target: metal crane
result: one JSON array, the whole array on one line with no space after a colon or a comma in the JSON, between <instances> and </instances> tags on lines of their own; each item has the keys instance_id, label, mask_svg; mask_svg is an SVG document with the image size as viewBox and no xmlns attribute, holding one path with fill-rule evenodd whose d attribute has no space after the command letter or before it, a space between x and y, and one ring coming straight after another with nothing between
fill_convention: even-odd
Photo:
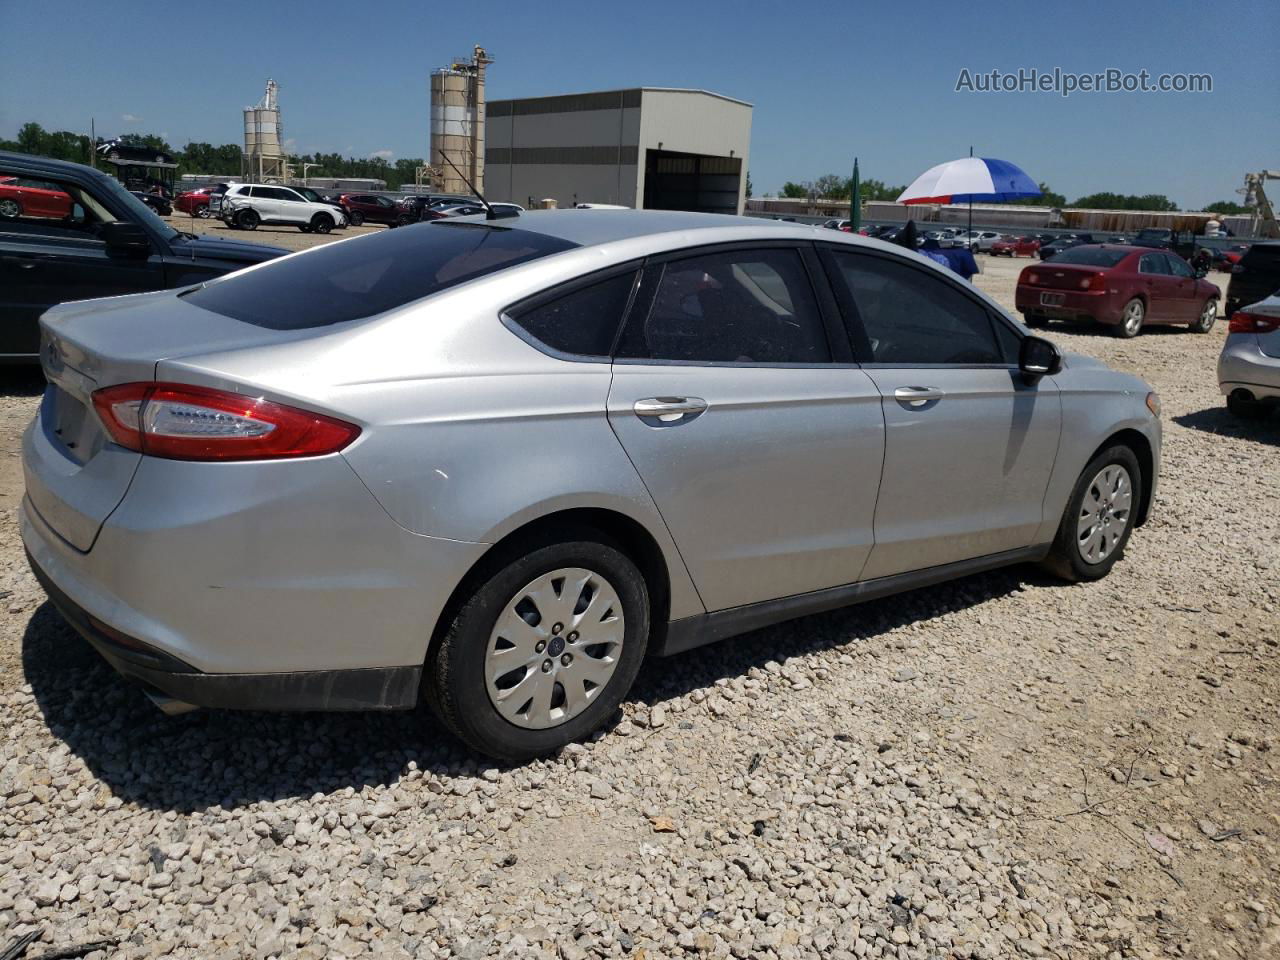
<instances>
[{"instance_id":1,"label":"metal crane","mask_svg":"<svg viewBox=\"0 0 1280 960\"><path fill-rule=\"evenodd\" d=\"M1245 178L1245 187L1241 191L1244 195L1244 205L1252 208L1251 231L1255 237L1276 239L1280 238L1280 225L1277 220L1273 206L1266 194L1264 184L1267 179L1280 180L1280 171L1265 170L1255 173L1246 173Z\"/></svg>"}]
</instances>

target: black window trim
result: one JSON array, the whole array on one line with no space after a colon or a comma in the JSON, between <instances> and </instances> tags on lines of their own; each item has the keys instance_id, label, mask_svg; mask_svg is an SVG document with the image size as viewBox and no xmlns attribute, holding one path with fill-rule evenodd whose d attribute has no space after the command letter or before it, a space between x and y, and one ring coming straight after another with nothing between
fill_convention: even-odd
<instances>
[{"instance_id":1,"label":"black window trim","mask_svg":"<svg viewBox=\"0 0 1280 960\"><path fill-rule=\"evenodd\" d=\"M1020 341L1030 335L1000 309L996 308L975 293L972 287L959 280L931 270L906 258L852 244L818 242L818 251L827 274L827 280L841 309L855 357L861 367L869 369L974 369L1019 370L1018 361L997 363L887 363L875 361L858 309L838 272L839 268L832 255L837 252L857 254L899 264L946 284L982 309L992 326L991 333L998 347L1002 344L994 325L1003 323Z\"/></svg>"},{"instance_id":2,"label":"black window trim","mask_svg":"<svg viewBox=\"0 0 1280 960\"><path fill-rule=\"evenodd\" d=\"M611 353L611 362L615 364L653 366L800 369L859 368L829 289L823 294L827 281L825 276L815 271L817 264L812 241L770 238L696 245L650 255L645 260L640 282L617 334ZM712 361L617 357L616 353L622 334L633 315L642 312L647 315L652 306L667 263L702 256L758 249L793 249L798 253L818 310L831 359L817 363L797 362Z\"/></svg>"},{"instance_id":3,"label":"black window trim","mask_svg":"<svg viewBox=\"0 0 1280 960\"><path fill-rule=\"evenodd\" d=\"M560 360L577 363L609 364L622 330L635 303L643 274L644 260L640 258L614 265L558 283L510 304L499 311L499 319L503 326L529 345L544 354ZM570 353L557 349L539 339L520 324L519 315L522 311L532 310L628 272L634 274L631 290L612 337L608 353L600 355Z\"/></svg>"}]
</instances>

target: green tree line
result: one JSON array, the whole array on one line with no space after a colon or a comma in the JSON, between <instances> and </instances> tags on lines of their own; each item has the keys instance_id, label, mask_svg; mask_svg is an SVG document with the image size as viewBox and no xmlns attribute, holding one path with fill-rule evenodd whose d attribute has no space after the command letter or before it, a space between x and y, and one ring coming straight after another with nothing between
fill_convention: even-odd
<instances>
[{"instance_id":1,"label":"green tree line","mask_svg":"<svg viewBox=\"0 0 1280 960\"><path fill-rule=\"evenodd\" d=\"M398 189L401 185L414 183L415 168L424 164L421 158L402 158L393 163L381 157L361 158L344 157L337 153L317 153L306 155L290 155L289 160L299 177L303 174L303 163L314 164L307 172L310 177L372 178L386 180L389 189ZM191 142L177 149L155 134L135 134L120 136L121 142L152 148L172 155L178 165L177 174L208 174L218 176L238 176L241 172L241 147L236 144L215 145L204 142ZM0 150L38 155L85 164L90 163L91 145L89 136L67 131L47 131L38 123L30 122L21 126L15 140L0 139Z\"/></svg>"}]
</instances>

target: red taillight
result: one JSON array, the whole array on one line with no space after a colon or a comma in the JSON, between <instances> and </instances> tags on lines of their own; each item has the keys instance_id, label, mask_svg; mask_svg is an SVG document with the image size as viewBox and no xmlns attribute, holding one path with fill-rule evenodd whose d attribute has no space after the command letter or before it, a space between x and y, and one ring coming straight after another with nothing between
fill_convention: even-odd
<instances>
[{"instance_id":1,"label":"red taillight","mask_svg":"<svg viewBox=\"0 0 1280 960\"><path fill-rule=\"evenodd\" d=\"M1081 288L1096 292L1100 292L1105 291L1107 282L1106 274L1100 272L1089 275L1081 281Z\"/></svg>"},{"instance_id":2,"label":"red taillight","mask_svg":"<svg viewBox=\"0 0 1280 960\"><path fill-rule=\"evenodd\" d=\"M1026 282L1029 284L1035 285L1039 283L1039 275L1035 272L1030 272L1025 275Z\"/></svg>"},{"instance_id":3,"label":"red taillight","mask_svg":"<svg viewBox=\"0 0 1280 960\"><path fill-rule=\"evenodd\" d=\"M98 390L93 395L94 407L115 443L146 455L172 459L206 461L274 459L324 455L342 450L359 436L360 428L344 421L273 402L209 388L173 383L135 382Z\"/></svg>"},{"instance_id":4,"label":"red taillight","mask_svg":"<svg viewBox=\"0 0 1280 960\"><path fill-rule=\"evenodd\" d=\"M1232 315L1229 324L1229 333L1269 333L1280 329L1280 317L1267 316L1238 310Z\"/></svg>"}]
</instances>

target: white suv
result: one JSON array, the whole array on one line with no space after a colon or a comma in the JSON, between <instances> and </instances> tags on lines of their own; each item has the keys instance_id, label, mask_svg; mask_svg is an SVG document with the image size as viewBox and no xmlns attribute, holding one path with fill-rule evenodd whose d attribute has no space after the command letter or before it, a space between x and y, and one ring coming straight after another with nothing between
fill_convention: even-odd
<instances>
[{"instance_id":1,"label":"white suv","mask_svg":"<svg viewBox=\"0 0 1280 960\"><path fill-rule=\"evenodd\" d=\"M962 248L966 246L973 252L989 252L994 243L1000 239L1002 234L992 231L974 231L958 235L953 242L953 246Z\"/></svg>"},{"instance_id":2,"label":"white suv","mask_svg":"<svg viewBox=\"0 0 1280 960\"><path fill-rule=\"evenodd\" d=\"M252 230L261 224L297 226L302 232L328 233L335 227L346 227L346 216L340 209L330 204L310 201L294 189L281 185L237 184L231 186L223 197L219 213L221 219L230 227Z\"/></svg>"}]
</instances>

